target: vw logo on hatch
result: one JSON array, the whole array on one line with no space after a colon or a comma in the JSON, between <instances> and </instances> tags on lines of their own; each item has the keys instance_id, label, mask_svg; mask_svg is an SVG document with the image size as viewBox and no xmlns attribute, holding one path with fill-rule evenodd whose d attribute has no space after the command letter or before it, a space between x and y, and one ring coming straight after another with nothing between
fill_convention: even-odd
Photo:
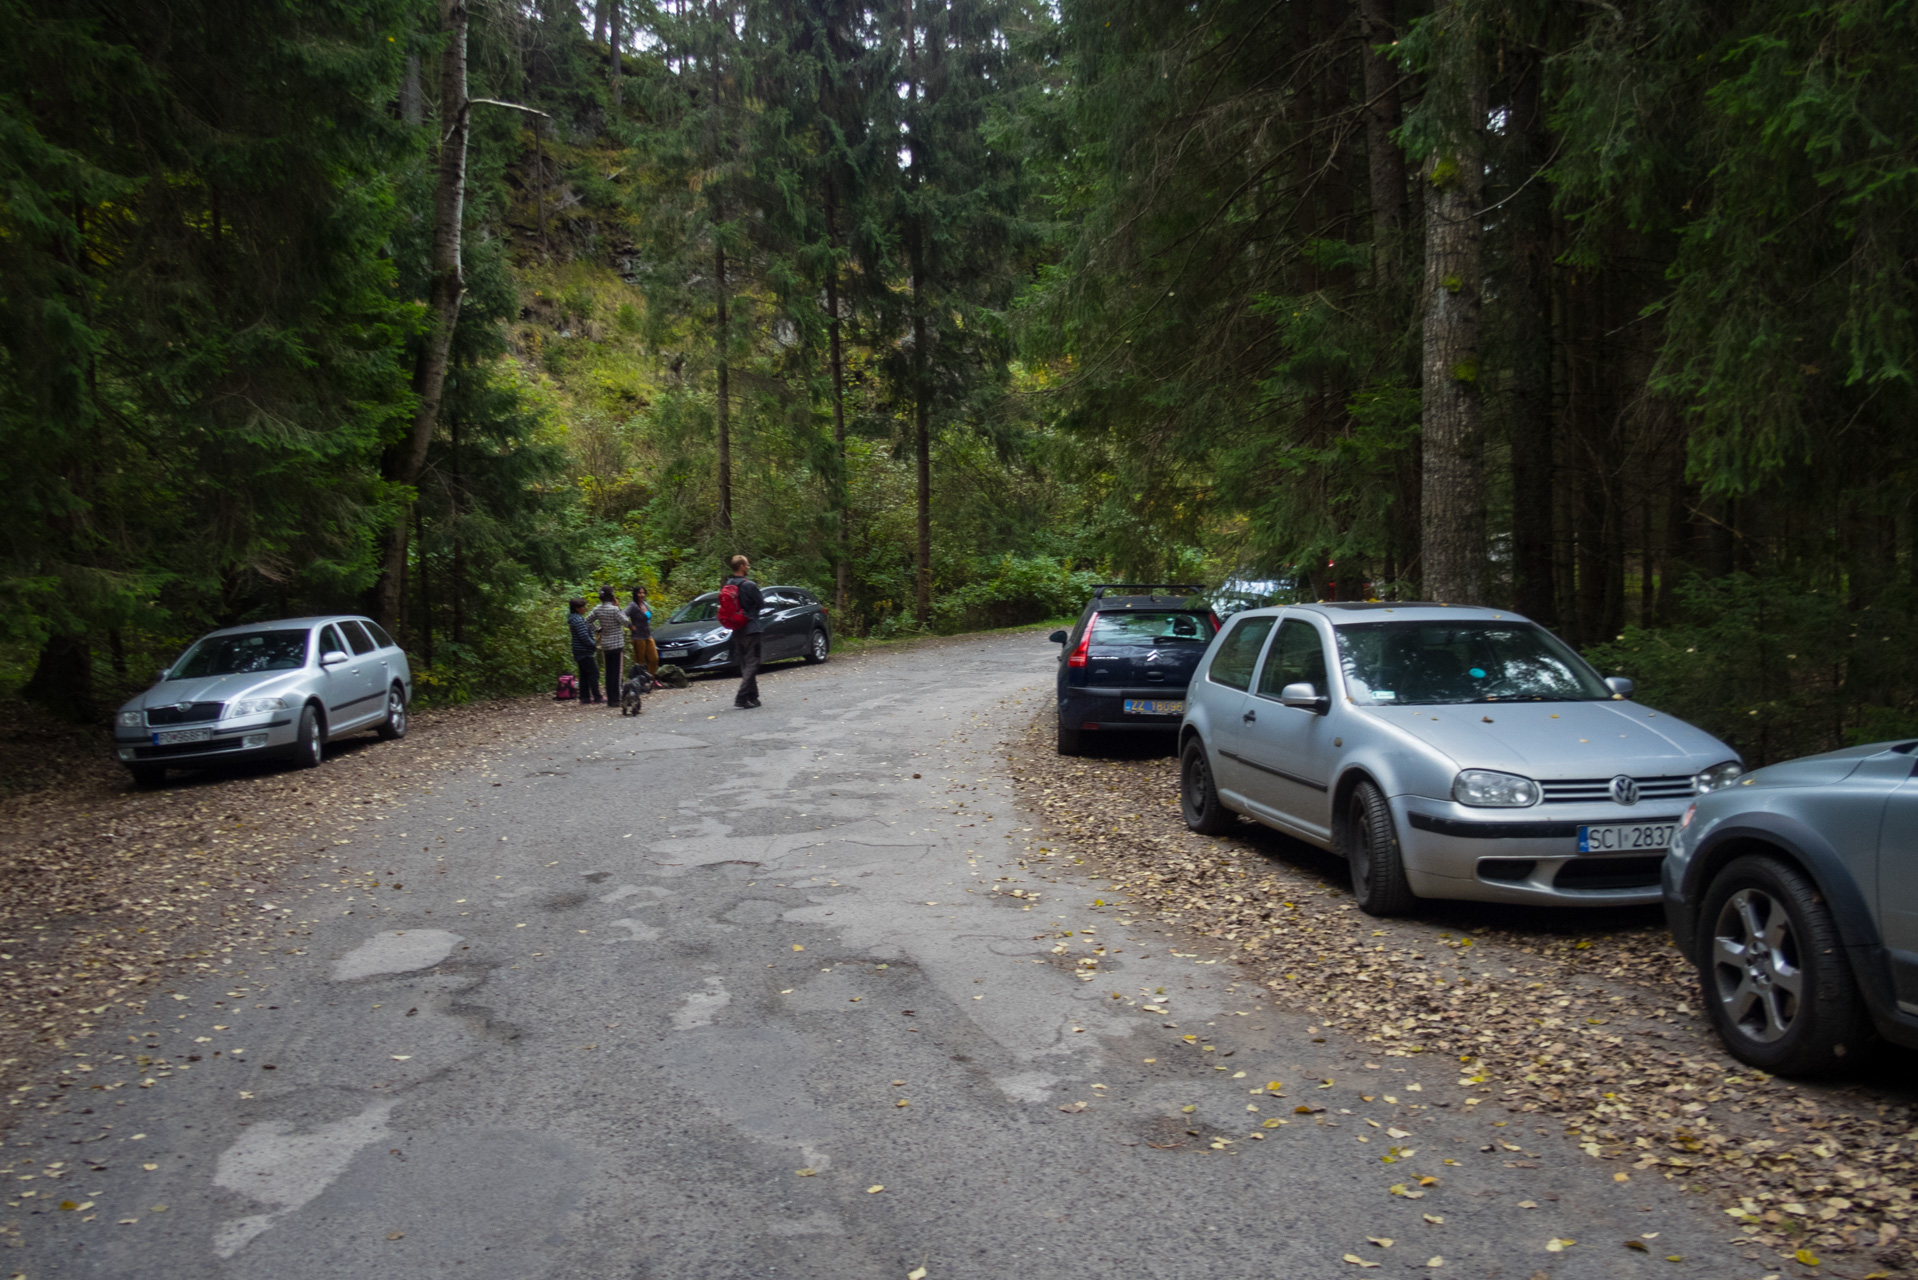
<instances>
[{"instance_id":1,"label":"vw logo on hatch","mask_svg":"<svg viewBox=\"0 0 1918 1280\"><path fill-rule=\"evenodd\" d=\"M1635 805L1639 799L1639 786L1634 778L1624 775L1613 777L1609 785L1609 792L1613 800L1620 805L1628 806Z\"/></svg>"}]
</instances>

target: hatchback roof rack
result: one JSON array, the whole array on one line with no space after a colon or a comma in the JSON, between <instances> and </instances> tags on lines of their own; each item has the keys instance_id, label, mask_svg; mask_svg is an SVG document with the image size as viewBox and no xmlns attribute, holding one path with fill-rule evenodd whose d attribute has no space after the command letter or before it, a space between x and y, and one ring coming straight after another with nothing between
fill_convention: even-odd
<instances>
[{"instance_id":1,"label":"hatchback roof rack","mask_svg":"<svg viewBox=\"0 0 1918 1280\"><path fill-rule=\"evenodd\" d=\"M1101 599L1109 592L1128 594L1141 594L1156 595L1161 593L1191 595L1203 592L1206 588L1201 584L1161 583L1107 583L1093 585L1093 599Z\"/></svg>"}]
</instances>

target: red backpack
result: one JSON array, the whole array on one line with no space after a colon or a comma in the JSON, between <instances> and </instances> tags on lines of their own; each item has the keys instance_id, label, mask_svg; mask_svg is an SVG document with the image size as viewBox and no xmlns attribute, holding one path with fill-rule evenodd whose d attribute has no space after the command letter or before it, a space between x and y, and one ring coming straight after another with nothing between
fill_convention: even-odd
<instances>
[{"instance_id":1,"label":"red backpack","mask_svg":"<svg viewBox=\"0 0 1918 1280\"><path fill-rule=\"evenodd\" d=\"M717 613L717 619L721 625L736 631L744 627L747 622L747 618L739 603L737 582L729 581L721 587Z\"/></svg>"}]
</instances>

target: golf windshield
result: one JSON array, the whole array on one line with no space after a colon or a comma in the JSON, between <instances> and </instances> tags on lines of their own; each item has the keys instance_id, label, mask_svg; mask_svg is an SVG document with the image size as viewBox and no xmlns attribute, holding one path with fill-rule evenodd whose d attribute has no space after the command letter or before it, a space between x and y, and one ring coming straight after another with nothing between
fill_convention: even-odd
<instances>
[{"instance_id":1,"label":"golf windshield","mask_svg":"<svg viewBox=\"0 0 1918 1280\"><path fill-rule=\"evenodd\" d=\"M696 599L682 606L668 617L668 623L708 622L717 620L718 596L713 596Z\"/></svg>"},{"instance_id":2,"label":"golf windshield","mask_svg":"<svg viewBox=\"0 0 1918 1280\"><path fill-rule=\"evenodd\" d=\"M1351 699L1359 705L1426 705L1502 701L1559 701L1608 699L1613 695L1596 671L1572 650L1544 629L1525 623L1479 622L1461 623L1396 621L1335 626L1342 668Z\"/></svg>"},{"instance_id":3,"label":"golf windshield","mask_svg":"<svg viewBox=\"0 0 1918 1280\"><path fill-rule=\"evenodd\" d=\"M267 630L211 636L198 641L168 672L169 681L228 675L301 669L306 665L309 631L303 628Z\"/></svg>"}]
</instances>

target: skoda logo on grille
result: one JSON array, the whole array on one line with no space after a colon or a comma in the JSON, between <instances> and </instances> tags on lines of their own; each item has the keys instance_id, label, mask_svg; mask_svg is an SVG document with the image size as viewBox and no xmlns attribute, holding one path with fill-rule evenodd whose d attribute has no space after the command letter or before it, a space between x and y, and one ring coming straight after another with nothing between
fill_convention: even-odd
<instances>
[{"instance_id":1,"label":"skoda logo on grille","mask_svg":"<svg viewBox=\"0 0 1918 1280\"><path fill-rule=\"evenodd\" d=\"M1616 803L1627 806L1635 805L1639 799L1639 787L1635 779L1625 775L1620 775L1613 778L1609 785L1609 793Z\"/></svg>"},{"instance_id":2,"label":"skoda logo on grille","mask_svg":"<svg viewBox=\"0 0 1918 1280\"><path fill-rule=\"evenodd\" d=\"M189 701L185 701L173 704L171 709L179 713L184 714L190 712L193 708L194 704Z\"/></svg>"}]
</instances>

